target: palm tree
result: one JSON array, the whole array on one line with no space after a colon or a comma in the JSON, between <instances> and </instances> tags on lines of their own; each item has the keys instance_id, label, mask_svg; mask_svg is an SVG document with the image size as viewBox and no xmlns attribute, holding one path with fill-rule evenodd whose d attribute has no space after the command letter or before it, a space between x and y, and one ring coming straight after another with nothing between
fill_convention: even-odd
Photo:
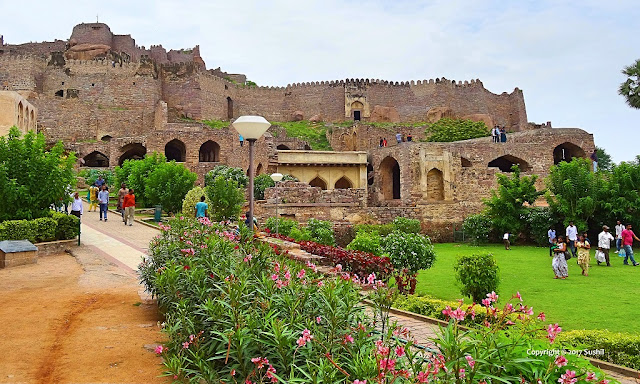
<instances>
[{"instance_id":1,"label":"palm tree","mask_svg":"<svg viewBox=\"0 0 640 384\"><path fill-rule=\"evenodd\" d=\"M619 86L619 94L625 97L628 105L633 108L640 109L640 59L637 59L634 64L630 66L626 66L622 71L623 74L629 78Z\"/></svg>"}]
</instances>

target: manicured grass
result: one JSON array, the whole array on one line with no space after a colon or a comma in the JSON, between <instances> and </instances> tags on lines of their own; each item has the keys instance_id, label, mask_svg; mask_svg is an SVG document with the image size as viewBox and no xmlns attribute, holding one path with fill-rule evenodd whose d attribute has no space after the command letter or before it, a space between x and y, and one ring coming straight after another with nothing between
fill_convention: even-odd
<instances>
[{"instance_id":1,"label":"manicured grass","mask_svg":"<svg viewBox=\"0 0 640 384\"><path fill-rule=\"evenodd\" d=\"M625 266L615 252L610 253L612 267L598 266L594 256L595 250L591 249L591 266L588 277L583 277L574 257L568 261L569 276L566 280L554 279L548 248L540 248L528 246L514 246L507 252L502 245L486 245L477 247L457 244L435 244L437 258L432 268L419 273L416 292L442 299L458 300L461 296L453 267L458 255L486 252L493 253L499 266L501 282L498 289L503 303L519 290L526 305L533 306L535 312L544 311L547 316L547 321L559 323L563 329L604 329L623 332L640 332L640 267ZM471 302L467 297L464 302Z\"/></svg>"}]
</instances>

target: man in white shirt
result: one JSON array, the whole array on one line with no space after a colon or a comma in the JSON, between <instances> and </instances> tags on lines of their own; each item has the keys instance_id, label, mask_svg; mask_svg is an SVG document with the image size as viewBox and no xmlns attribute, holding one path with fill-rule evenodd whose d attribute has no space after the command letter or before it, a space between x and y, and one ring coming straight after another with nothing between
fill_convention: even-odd
<instances>
[{"instance_id":1,"label":"man in white shirt","mask_svg":"<svg viewBox=\"0 0 640 384\"><path fill-rule=\"evenodd\" d=\"M575 243L577 240L577 228L574 224L572 220L571 222L570 220L569 225L566 229L566 236L568 240L569 244L568 245L571 250L573 257L576 258L576 250Z\"/></svg>"},{"instance_id":2,"label":"man in white shirt","mask_svg":"<svg viewBox=\"0 0 640 384\"><path fill-rule=\"evenodd\" d=\"M609 231L609 227L604 224L603 230L598 236L598 250L603 252L605 256L607 266L610 266L609 252L610 248L610 241L614 240L614 238ZM598 265L600 265L600 261L597 261Z\"/></svg>"},{"instance_id":3,"label":"man in white shirt","mask_svg":"<svg viewBox=\"0 0 640 384\"><path fill-rule=\"evenodd\" d=\"M73 196L73 198L71 206L71 214L77 216L79 219L83 212L83 203L79 196L79 192L75 192Z\"/></svg>"},{"instance_id":4,"label":"man in white shirt","mask_svg":"<svg viewBox=\"0 0 640 384\"><path fill-rule=\"evenodd\" d=\"M548 236L550 247L550 256L553 256L553 252L552 248L554 245L554 239L556 239L556 232L551 226L548 231Z\"/></svg>"},{"instance_id":5,"label":"man in white shirt","mask_svg":"<svg viewBox=\"0 0 640 384\"><path fill-rule=\"evenodd\" d=\"M615 228L616 238L616 249L619 254L622 247L622 231L626 229L625 228L624 224L623 226L620 220L617 220Z\"/></svg>"}]
</instances>

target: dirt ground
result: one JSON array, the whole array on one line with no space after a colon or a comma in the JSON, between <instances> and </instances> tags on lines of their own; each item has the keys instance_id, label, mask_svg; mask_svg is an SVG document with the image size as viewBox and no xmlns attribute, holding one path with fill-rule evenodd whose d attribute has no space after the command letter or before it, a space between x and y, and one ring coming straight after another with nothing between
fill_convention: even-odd
<instances>
[{"instance_id":1,"label":"dirt ground","mask_svg":"<svg viewBox=\"0 0 640 384\"><path fill-rule=\"evenodd\" d=\"M140 288L133 274L97 255L91 246L83 246L74 251L74 255L64 254L40 258L37 264L0 270L0 383L33 383L46 384L69 383L169 383L168 379L159 377L163 370L161 358L155 355L153 348L164 340L158 325L157 307L151 303L143 303L138 293Z\"/></svg>"}]
</instances>

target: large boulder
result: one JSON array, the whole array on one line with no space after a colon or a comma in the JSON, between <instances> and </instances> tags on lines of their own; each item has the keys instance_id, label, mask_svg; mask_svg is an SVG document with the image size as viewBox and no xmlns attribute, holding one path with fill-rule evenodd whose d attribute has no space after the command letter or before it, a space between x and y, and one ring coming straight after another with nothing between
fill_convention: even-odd
<instances>
[{"instance_id":1,"label":"large boulder","mask_svg":"<svg viewBox=\"0 0 640 384\"><path fill-rule=\"evenodd\" d=\"M291 116L291 121L300 121L304 120L304 114L302 111L296 110L298 111L293 112Z\"/></svg>"},{"instance_id":2,"label":"large boulder","mask_svg":"<svg viewBox=\"0 0 640 384\"><path fill-rule=\"evenodd\" d=\"M315 115L314 115L308 120L311 122L322 122L323 120L321 115L317 114Z\"/></svg>"},{"instance_id":3,"label":"large boulder","mask_svg":"<svg viewBox=\"0 0 640 384\"><path fill-rule=\"evenodd\" d=\"M453 111L448 107L432 107L427 113L426 118L427 122L432 123L436 122L442 118L455 118Z\"/></svg>"},{"instance_id":4,"label":"large boulder","mask_svg":"<svg viewBox=\"0 0 640 384\"><path fill-rule=\"evenodd\" d=\"M373 122L397 122L400 120L399 115L395 107L390 107L375 105L371 114L369 120Z\"/></svg>"},{"instance_id":5,"label":"large boulder","mask_svg":"<svg viewBox=\"0 0 640 384\"><path fill-rule=\"evenodd\" d=\"M91 60L97 57L104 57L111 49L110 45L98 44L83 43L81 44L76 44L70 47L65 53L65 59L84 60Z\"/></svg>"}]
</instances>

